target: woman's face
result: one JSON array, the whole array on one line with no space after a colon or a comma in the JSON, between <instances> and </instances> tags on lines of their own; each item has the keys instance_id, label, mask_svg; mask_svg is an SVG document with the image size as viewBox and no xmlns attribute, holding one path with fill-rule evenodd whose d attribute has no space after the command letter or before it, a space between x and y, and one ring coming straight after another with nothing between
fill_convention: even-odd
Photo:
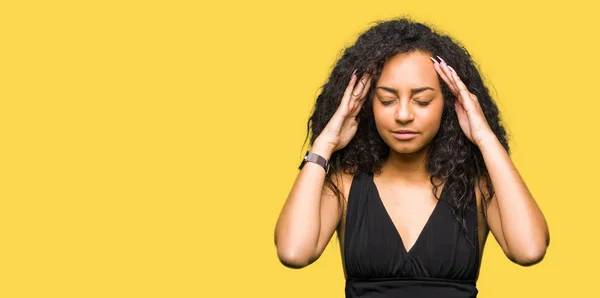
<instances>
[{"instance_id":1,"label":"woman's face","mask_svg":"<svg viewBox=\"0 0 600 298\"><path fill-rule=\"evenodd\" d=\"M434 68L430 55L420 52L398 54L385 63L379 79L376 84L372 102L375 121L378 132L387 145L394 151L400 153L414 153L427 148L439 129L443 110L443 98L437 73Z\"/></svg>"}]
</instances>

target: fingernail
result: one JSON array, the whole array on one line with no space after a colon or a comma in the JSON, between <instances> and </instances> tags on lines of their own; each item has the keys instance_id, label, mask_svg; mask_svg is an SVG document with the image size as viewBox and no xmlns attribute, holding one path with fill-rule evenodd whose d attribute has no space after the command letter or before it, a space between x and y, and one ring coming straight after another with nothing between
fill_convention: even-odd
<instances>
[{"instance_id":1,"label":"fingernail","mask_svg":"<svg viewBox=\"0 0 600 298\"><path fill-rule=\"evenodd\" d=\"M355 75L357 70L358 69L355 69L352 74L353 75Z\"/></svg>"},{"instance_id":2,"label":"fingernail","mask_svg":"<svg viewBox=\"0 0 600 298\"><path fill-rule=\"evenodd\" d=\"M456 72L452 67L448 65L447 67L454 73L456 73Z\"/></svg>"},{"instance_id":3,"label":"fingernail","mask_svg":"<svg viewBox=\"0 0 600 298\"><path fill-rule=\"evenodd\" d=\"M446 63L440 56L437 56L445 65Z\"/></svg>"},{"instance_id":4,"label":"fingernail","mask_svg":"<svg viewBox=\"0 0 600 298\"><path fill-rule=\"evenodd\" d=\"M434 59L434 58L430 56L430 58L434 63L438 63L439 62Z\"/></svg>"}]
</instances>

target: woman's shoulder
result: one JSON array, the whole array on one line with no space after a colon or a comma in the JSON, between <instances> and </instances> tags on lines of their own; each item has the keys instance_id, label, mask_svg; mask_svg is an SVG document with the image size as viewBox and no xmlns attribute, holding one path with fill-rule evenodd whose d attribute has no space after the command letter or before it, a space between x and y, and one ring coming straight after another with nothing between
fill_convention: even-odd
<instances>
[{"instance_id":1,"label":"woman's shoulder","mask_svg":"<svg viewBox=\"0 0 600 298\"><path fill-rule=\"evenodd\" d=\"M349 198L353 185L357 183L357 186L363 185L372 178L373 172L371 171L349 170L340 170L333 173L332 172L331 179L335 185L340 191L343 195L346 200Z\"/></svg>"}]
</instances>

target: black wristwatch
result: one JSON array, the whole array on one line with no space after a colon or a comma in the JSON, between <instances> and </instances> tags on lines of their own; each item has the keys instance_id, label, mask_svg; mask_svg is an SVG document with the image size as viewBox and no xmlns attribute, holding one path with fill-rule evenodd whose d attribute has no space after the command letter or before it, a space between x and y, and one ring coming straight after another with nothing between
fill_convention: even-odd
<instances>
[{"instance_id":1,"label":"black wristwatch","mask_svg":"<svg viewBox=\"0 0 600 298\"><path fill-rule=\"evenodd\" d=\"M299 170L301 170L307 162L312 162L317 164L321 166L325 169L326 173L326 175L329 171L330 166L328 161L320 155L307 151L306 154L299 167Z\"/></svg>"}]
</instances>

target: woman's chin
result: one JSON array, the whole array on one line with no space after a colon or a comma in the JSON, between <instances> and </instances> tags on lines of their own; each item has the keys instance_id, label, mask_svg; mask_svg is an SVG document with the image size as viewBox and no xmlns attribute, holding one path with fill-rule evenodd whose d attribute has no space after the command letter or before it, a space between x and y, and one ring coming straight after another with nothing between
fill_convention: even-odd
<instances>
[{"instance_id":1,"label":"woman's chin","mask_svg":"<svg viewBox=\"0 0 600 298\"><path fill-rule=\"evenodd\" d=\"M396 141L396 144L391 144L391 146L387 145L390 147L390 150L398 154L414 154L418 153L423 152L425 148L422 144L415 142L407 142L403 144L398 144Z\"/></svg>"}]
</instances>

